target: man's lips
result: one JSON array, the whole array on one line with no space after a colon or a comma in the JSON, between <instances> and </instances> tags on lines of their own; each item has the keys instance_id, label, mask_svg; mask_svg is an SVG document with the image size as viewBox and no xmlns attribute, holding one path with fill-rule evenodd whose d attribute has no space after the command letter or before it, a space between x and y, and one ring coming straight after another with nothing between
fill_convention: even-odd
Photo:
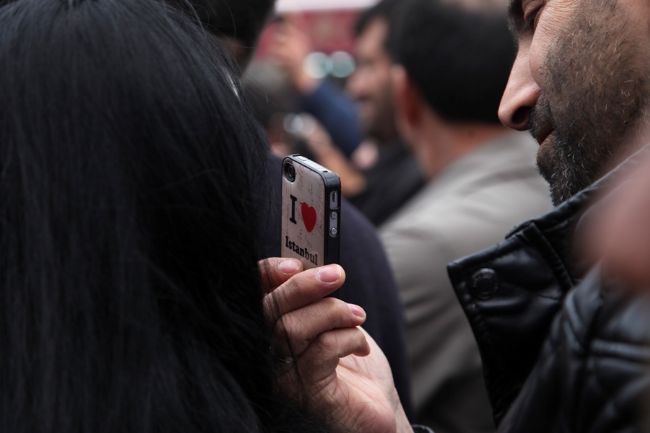
<instances>
[{"instance_id":1,"label":"man's lips","mask_svg":"<svg viewBox=\"0 0 650 433\"><path fill-rule=\"evenodd\" d=\"M534 138L535 138L539 145L542 145L545 141L552 133L555 130L551 127L549 127L537 133Z\"/></svg>"},{"instance_id":2,"label":"man's lips","mask_svg":"<svg viewBox=\"0 0 650 433\"><path fill-rule=\"evenodd\" d=\"M535 107L531 110L528 121L529 121L529 130L531 134L538 143L541 146L546 140L555 130L550 108L548 101L546 99L540 98Z\"/></svg>"}]
</instances>

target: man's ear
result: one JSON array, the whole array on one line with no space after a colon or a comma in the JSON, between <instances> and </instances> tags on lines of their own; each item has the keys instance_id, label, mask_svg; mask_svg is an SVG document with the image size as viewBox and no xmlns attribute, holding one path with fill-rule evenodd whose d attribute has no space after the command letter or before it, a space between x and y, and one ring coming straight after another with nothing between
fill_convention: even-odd
<instances>
[{"instance_id":1,"label":"man's ear","mask_svg":"<svg viewBox=\"0 0 650 433\"><path fill-rule=\"evenodd\" d=\"M394 100L396 108L398 125L402 134L408 138L414 131L418 129L422 120L424 107L423 102L418 90L406 71L402 65L394 65L392 69L392 74L394 94Z\"/></svg>"}]
</instances>

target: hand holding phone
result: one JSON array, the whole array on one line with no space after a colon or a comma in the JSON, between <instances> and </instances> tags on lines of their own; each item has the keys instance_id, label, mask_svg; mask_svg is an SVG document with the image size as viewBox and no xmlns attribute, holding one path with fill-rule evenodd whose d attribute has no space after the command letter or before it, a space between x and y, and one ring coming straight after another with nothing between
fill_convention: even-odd
<instances>
[{"instance_id":1,"label":"hand holding phone","mask_svg":"<svg viewBox=\"0 0 650 433\"><path fill-rule=\"evenodd\" d=\"M341 223L340 218L340 181L338 175L330 170L300 155L291 155L283 159L282 190L281 256L300 259L306 269L338 262L339 256Z\"/></svg>"}]
</instances>

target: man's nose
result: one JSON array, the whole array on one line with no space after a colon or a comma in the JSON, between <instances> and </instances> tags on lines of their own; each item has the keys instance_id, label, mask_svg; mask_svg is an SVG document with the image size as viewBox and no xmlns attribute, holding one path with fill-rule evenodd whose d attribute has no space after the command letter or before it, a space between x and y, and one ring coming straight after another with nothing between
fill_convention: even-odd
<instances>
[{"instance_id":1,"label":"man's nose","mask_svg":"<svg viewBox=\"0 0 650 433\"><path fill-rule=\"evenodd\" d=\"M500 104L498 115L501 121L504 125L517 130L524 130L528 128L529 117L531 109L535 106L540 94L540 88L533 78L531 72L527 51L523 52L520 50L514 62L510 76Z\"/></svg>"}]
</instances>

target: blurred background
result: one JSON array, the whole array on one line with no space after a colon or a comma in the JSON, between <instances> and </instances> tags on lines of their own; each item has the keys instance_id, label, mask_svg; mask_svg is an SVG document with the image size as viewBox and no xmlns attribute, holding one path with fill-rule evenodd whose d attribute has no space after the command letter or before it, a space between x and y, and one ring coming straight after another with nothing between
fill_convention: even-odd
<instances>
[{"instance_id":1,"label":"blurred background","mask_svg":"<svg viewBox=\"0 0 650 433\"><path fill-rule=\"evenodd\" d=\"M361 105L372 97L373 89L352 89L349 84L355 76L358 83L367 82L367 74L356 74L360 65L374 63L374 52L359 58L358 33L355 27L364 11L379 2L375 0L280 0L277 4L275 16L262 35L256 55L244 78L244 88L260 123L265 127L273 152L279 156L295 153L299 153L316 161L339 173L342 181L342 192L377 225L388 215L383 209L366 211L363 207L377 207L371 203L367 206L362 201L376 200L372 191L377 189L366 172L382 161L382 149L371 134L367 134L362 120ZM387 151L394 152L394 146L382 146ZM391 153L383 159L395 159ZM419 178L413 181L419 185Z\"/></svg>"},{"instance_id":2,"label":"blurred background","mask_svg":"<svg viewBox=\"0 0 650 433\"><path fill-rule=\"evenodd\" d=\"M353 50L353 30L354 23L360 11L376 3L376 0L279 0L276 7L276 13L293 21L306 33L311 42L313 51L311 72L319 79L329 75L336 78L346 78L354 71ZM260 49L257 54L257 60L268 60L268 50L273 34L272 25L262 36Z\"/></svg>"}]
</instances>

